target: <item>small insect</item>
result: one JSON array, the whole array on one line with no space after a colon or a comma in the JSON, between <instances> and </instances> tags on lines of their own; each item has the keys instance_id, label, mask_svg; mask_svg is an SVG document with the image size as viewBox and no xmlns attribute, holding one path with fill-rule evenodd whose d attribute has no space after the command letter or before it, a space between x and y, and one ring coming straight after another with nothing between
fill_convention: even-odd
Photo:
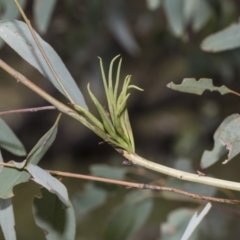
<instances>
[{"instance_id":1,"label":"small insect","mask_svg":"<svg viewBox=\"0 0 240 240\"><path fill-rule=\"evenodd\" d=\"M206 176L206 174L199 171L197 171L197 174L200 176Z\"/></svg>"},{"instance_id":2,"label":"small insect","mask_svg":"<svg viewBox=\"0 0 240 240\"><path fill-rule=\"evenodd\" d=\"M134 164L132 162L128 160L124 160L122 164L124 166L132 166Z\"/></svg>"}]
</instances>

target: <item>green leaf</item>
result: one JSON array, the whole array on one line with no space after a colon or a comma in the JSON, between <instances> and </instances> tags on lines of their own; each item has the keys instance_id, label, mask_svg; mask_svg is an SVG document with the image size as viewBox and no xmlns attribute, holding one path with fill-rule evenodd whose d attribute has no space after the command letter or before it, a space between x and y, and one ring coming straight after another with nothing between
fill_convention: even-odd
<instances>
[{"instance_id":1,"label":"green leaf","mask_svg":"<svg viewBox=\"0 0 240 240\"><path fill-rule=\"evenodd\" d=\"M21 183L26 182L30 179L31 175L26 171L22 169L26 163L26 161L19 165L20 169L17 169L5 167L3 169L0 173L0 198L4 199L9 198L13 196L13 187ZM51 129L41 138L32 150L28 155L27 157L27 161L28 165L30 163L37 164L49 148L54 141L56 136L59 119L59 116ZM14 162L12 161L8 162L14 164ZM15 163L16 167L19 167L16 165Z\"/></svg>"},{"instance_id":2,"label":"green leaf","mask_svg":"<svg viewBox=\"0 0 240 240\"><path fill-rule=\"evenodd\" d=\"M130 193L126 198L123 204L116 209L111 216L108 224L106 230L104 239L109 240L113 240L111 239L117 240L128 239L132 238L134 234L141 229L148 218L152 209L153 203L153 199L151 196L151 191L145 190L144 191L140 190L135 190Z\"/></svg>"},{"instance_id":3,"label":"green leaf","mask_svg":"<svg viewBox=\"0 0 240 240\"><path fill-rule=\"evenodd\" d=\"M32 36L26 24L20 21L14 20L2 20L0 23L0 37L15 51L25 60L34 67L41 73L49 80L50 80L55 87L64 95L65 95L61 87L55 78L48 66L40 51L32 37ZM58 55L52 47L47 43L36 33L36 35L40 43L53 67L57 73L60 79L62 84L68 93L75 103L87 109L87 106L81 93L76 83L62 61Z\"/></svg>"},{"instance_id":4,"label":"green leaf","mask_svg":"<svg viewBox=\"0 0 240 240\"><path fill-rule=\"evenodd\" d=\"M167 222L161 224L160 231L161 239L164 240L177 240L181 239L182 236L186 229L187 225L191 218L194 213L192 209L186 208L177 208L179 209L173 211L169 213L167 218ZM199 238L199 229L192 234L190 240L198 240Z\"/></svg>"},{"instance_id":5,"label":"green leaf","mask_svg":"<svg viewBox=\"0 0 240 240\"><path fill-rule=\"evenodd\" d=\"M26 161L27 159L27 163L37 164L40 160L42 158L53 143L56 137L58 129L58 125L61 115L62 114L59 114L52 128L41 138L30 152L27 156Z\"/></svg>"},{"instance_id":6,"label":"green leaf","mask_svg":"<svg viewBox=\"0 0 240 240\"><path fill-rule=\"evenodd\" d=\"M94 164L90 166L90 171L92 175L102 177L119 180L123 180L125 176L126 172L126 169L118 167L106 165L107 164Z\"/></svg>"},{"instance_id":7,"label":"green leaf","mask_svg":"<svg viewBox=\"0 0 240 240\"><path fill-rule=\"evenodd\" d=\"M19 156L23 156L26 155L26 151L23 145L14 133L6 123L0 118L0 147L1 147L14 154L15 155Z\"/></svg>"},{"instance_id":8,"label":"green leaf","mask_svg":"<svg viewBox=\"0 0 240 240\"><path fill-rule=\"evenodd\" d=\"M212 34L206 38L205 38L201 44L201 49L208 52L218 52L222 51L229 50L240 47L240 24L238 23L234 23L236 24L232 24L228 27L216 33Z\"/></svg>"},{"instance_id":9,"label":"green leaf","mask_svg":"<svg viewBox=\"0 0 240 240\"><path fill-rule=\"evenodd\" d=\"M52 13L54 9L56 2L56 0L35 0L33 5L34 17L39 30L41 33L45 33L48 27Z\"/></svg>"},{"instance_id":10,"label":"green leaf","mask_svg":"<svg viewBox=\"0 0 240 240\"><path fill-rule=\"evenodd\" d=\"M168 84L167 83L167 87L177 91L195 94L200 95L202 95L205 90L213 91L217 91L222 95L230 93L232 93L234 92L225 86L224 85L220 87L213 86L212 79L204 78L199 79L198 81L194 78L185 78L181 84L177 85L172 82Z\"/></svg>"},{"instance_id":11,"label":"green leaf","mask_svg":"<svg viewBox=\"0 0 240 240\"><path fill-rule=\"evenodd\" d=\"M177 0L179 1L173 0L164 0L163 2L164 10L165 8L165 13L167 17L168 22L172 31L174 35L179 37L184 35L184 31L185 25L183 12L184 6L184 0Z\"/></svg>"},{"instance_id":12,"label":"green leaf","mask_svg":"<svg viewBox=\"0 0 240 240\"><path fill-rule=\"evenodd\" d=\"M39 166L31 164L28 164L26 168L27 168L28 172L32 175L32 180L50 191L51 192L57 195L62 202L63 202L66 207L70 207L70 205L71 205L69 201L68 194L66 187L57 179L52 176L51 175L51 174L39 167Z\"/></svg>"},{"instance_id":13,"label":"green leaf","mask_svg":"<svg viewBox=\"0 0 240 240\"><path fill-rule=\"evenodd\" d=\"M205 150L202 156L201 160L201 164L200 165L202 169L207 168L209 167L218 161L221 157L227 153L227 151L225 147L223 146L222 142L219 141L219 136L222 130L227 127L228 124L235 119L239 118L239 114L233 114L224 119L220 126L218 128L215 132L213 137L214 139L214 146L212 150L211 151Z\"/></svg>"},{"instance_id":14,"label":"green leaf","mask_svg":"<svg viewBox=\"0 0 240 240\"><path fill-rule=\"evenodd\" d=\"M73 197L72 202L73 205L75 210L76 216L78 220L83 219L85 215L104 204L106 202L107 196L107 192L104 190L95 186L94 184L90 183L88 184L87 184L83 192L80 193Z\"/></svg>"},{"instance_id":15,"label":"green leaf","mask_svg":"<svg viewBox=\"0 0 240 240\"><path fill-rule=\"evenodd\" d=\"M36 223L43 231L47 240L75 240L76 222L73 207L65 208L62 203L56 195L51 193L43 188L42 190L41 188L42 196L41 198L34 197L33 210L34 218Z\"/></svg>"},{"instance_id":16,"label":"green leaf","mask_svg":"<svg viewBox=\"0 0 240 240\"><path fill-rule=\"evenodd\" d=\"M227 118L227 122L221 126L221 124L217 131L216 138L219 142L223 144L229 152L228 154L228 158L222 163L224 164L228 163L230 160L240 153L240 118L239 114L232 114L228 120Z\"/></svg>"},{"instance_id":17,"label":"green leaf","mask_svg":"<svg viewBox=\"0 0 240 240\"><path fill-rule=\"evenodd\" d=\"M13 210L12 202L11 198L7 198L9 199L0 199L0 224L5 240L16 240L15 223L14 215Z\"/></svg>"},{"instance_id":18,"label":"green leaf","mask_svg":"<svg viewBox=\"0 0 240 240\"><path fill-rule=\"evenodd\" d=\"M207 203L200 213L195 212L193 216L188 224L188 225L181 239L182 240L188 240L189 238L195 230L200 223L201 223L203 219L212 207L211 203Z\"/></svg>"}]
</instances>

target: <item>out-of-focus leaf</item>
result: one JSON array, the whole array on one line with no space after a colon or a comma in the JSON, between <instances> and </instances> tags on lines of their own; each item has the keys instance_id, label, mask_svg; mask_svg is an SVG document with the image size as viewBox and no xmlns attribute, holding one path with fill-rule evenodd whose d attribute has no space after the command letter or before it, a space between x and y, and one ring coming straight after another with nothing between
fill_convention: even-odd
<instances>
[{"instance_id":1,"label":"out-of-focus leaf","mask_svg":"<svg viewBox=\"0 0 240 240\"><path fill-rule=\"evenodd\" d=\"M204 0L184 0L184 16L186 24L191 25L193 30L196 32L200 30L206 23L209 19L211 15L211 9L208 4L208 2Z\"/></svg>"},{"instance_id":2,"label":"out-of-focus leaf","mask_svg":"<svg viewBox=\"0 0 240 240\"><path fill-rule=\"evenodd\" d=\"M117 167L113 166L110 166L105 164L94 164L90 166L90 170L92 175L102 177L119 180L123 180L125 176L126 172L126 169L124 168Z\"/></svg>"},{"instance_id":3,"label":"out-of-focus leaf","mask_svg":"<svg viewBox=\"0 0 240 240\"><path fill-rule=\"evenodd\" d=\"M14 154L18 156L22 156L26 155L26 151L23 145L14 133L4 121L0 118L0 147L1 147Z\"/></svg>"},{"instance_id":4,"label":"out-of-focus leaf","mask_svg":"<svg viewBox=\"0 0 240 240\"><path fill-rule=\"evenodd\" d=\"M234 222L230 220L234 220L235 217L231 215L227 212L223 212L222 209L220 209L212 208L200 225L201 233L206 236L209 236L209 232L211 234L211 238L214 239L228 239L230 235L229 234L229 229L231 233L231 230L229 228L229 226Z\"/></svg>"},{"instance_id":5,"label":"out-of-focus leaf","mask_svg":"<svg viewBox=\"0 0 240 240\"><path fill-rule=\"evenodd\" d=\"M171 0L164 0L163 3L163 4L168 21L168 22L173 33L175 35L178 37L183 36L184 34L185 23L184 18L183 12L184 6L184 0L177 0L179 1Z\"/></svg>"},{"instance_id":6,"label":"out-of-focus leaf","mask_svg":"<svg viewBox=\"0 0 240 240\"><path fill-rule=\"evenodd\" d=\"M76 226L76 222L73 207L65 208L62 203L56 195L51 193L43 188L42 190L41 188L42 196L41 198L34 197L33 210L34 218L36 223L43 231L47 240L74 240L75 238Z\"/></svg>"},{"instance_id":7,"label":"out-of-focus leaf","mask_svg":"<svg viewBox=\"0 0 240 240\"><path fill-rule=\"evenodd\" d=\"M0 22L0 37L15 51L25 60L33 66L49 80L50 80L57 89L64 95L65 95L62 89L55 78L48 66L34 40L26 24L20 21L14 20L4 20ZM48 58L56 72L61 80L62 84L68 93L75 103L87 109L87 107L83 97L76 83L62 61L58 55L52 47L47 43L36 33L38 39Z\"/></svg>"},{"instance_id":8,"label":"out-of-focus leaf","mask_svg":"<svg viewBox=\"0 0 240 240\"><path fill-rule=\"evenodd\" d=\"M7 199L0 199L0 223L5 240L16 240L15 223L14 215L13 210L11 197Z\"/></svg>"},{"instance_id":9,"label":"out-of-focus leaf","mask_svg":"<svg viewBox=\"0 0 240 240\"><path fill-rule=\"evenodd\" d=\"M35 0L34 3L33 9L34 13L34 17L39 30L40 30L41 33L45 33L48 27L51 16L56 3L56 0Z\"/></svg>"},{"instance_id":10,"label":"out-of-focus leaf","mask_svg":"<svg viewBox=\"0 0 240 240\"><path fill-rule=\"evenodd\" d=\"M222 163L224 164L228 163L230 160L240 153L240 118L239 114L234 114L225 119L218 129L217 129L215 138L224 146L225 146L228 151L229 151L228 156L228 158ZM216 159L217 151L218 150L219 151L218 145L217 144L217 148L212 150L213 157Z\"/></svg>"},{"instance_id":11,"label":"out-of-focus leaf","mask_svg":"<svg viewBox=\"0 0 240 240\"><path fill-rule=\"evenodd\" d=\"M69 201L68 194L66 187L57 179L51 176L51 174L39 167L39 166L31 164L28 164L27 167L28 172L32 175L33 179L32 180L47 189L51 192L57 195L62 202L63 202L66 207L70 207L70 205L71 205Z\"/></svg>"},{"instance_id":12,"label":"out-of-focus leaf","mask_svg":"<svg viewBox=\"0 0 240 240\"><path fill-rule=\"evenodd\" d=\"M162 0L146 0L146 4L148 9L152 11L153 11L160 7L161 6Z\"/></svg>"},{"instance_id":13,"label":"out-of-focus leaf","mask_svg":"<svg viewBox=\"0 0 240 240\"><path fill-rule=\"evenodd\" d=\"M111 1L111 3L108 8L109 9L108 14L108 18L107 23L109 27L110 30L116 39L120 44L127 52L133 56L135 56L140 53L140 48L133 34L129 24L124 13L124 1Z\"/></svg>"},{"instance_id":14,"label":"out-of-focus leaf","mask_svg":"<svg viewBox=\"0 0 240 240\"><path fill-rule=\"evenodd\" d=\"M213 137L214 139L214 147L211 151L205 150L203 153L201 160L200 166L204 169L209 167L218 161L223 155L227 153L227 151L222 142L220 141L219 140L219 136L222 130L222 129L226 128L226 127L229 123L235 119L239 118L239 114L233 114L224 119L223 121L215 132Z\"/></svg>"},{"instance_id":15,"label":"out-of-focus leaf","mask_svg":"<svg viewBox=\"0 0 240 240\"><path fill-rule=\"evenodd\" d=\"M22 169L26 163L30 163L37 164L49 148L54 141L56 136L59 119L59 117L58 117L53 126L38 142L32 150L28 155L27 157L27 161L25 161L21 164L17 164L12 161L8 162L13 164L17 167L20 167L20 169L16 169L12 168L4 167L0 174L0 198L5 198L3 199L9 198L13 196L13 187L21 183L26 182L30 179L31 175L26 171Z\"/></svg>"},{"instance_id":16,"label":"out-of-focus leaf","mask_svg":"<svg viewBox=\"0 0 240 240\"><path fill-rule=\"evenodd\" d=\"M177 85L172 82L168 84L167 83L167 87L177 91L195 94L200 95L202 95L205 90L213 91L217 91L222 95L230 93L232 93L234 92L225 86L217 87L213 85L212 80L213 79L203 78L199 79L198 81L194 78L185 78L181 84Z\"/></svg>"},{"instance_id":17,"label":"out-of-focus leaf","mask_svg":"<svg viewBox=\"0 0 240 240\"><path fill-rule=\"evenodd\" d=\"M123 204L116 209L111 216L106 230L104 239L108 240L112 240L112 239L116 240L129 239L140 229L141 229L144 224L148 218L149 215L152 209L153 203L153 198L149 195L151 195L151 191L136 190L130 193L126 198Z\"/></svg>"},{"instance_id":18,"label":"out-of-focus leaf","mask_svg":"<svg viewBox=\"0 0 240 240\"><path fill-rule=\"evenodd\" d=\"M171 212L170 213L167 218L167 222L161 224L160 231L160 235L162 240L180 240L191 218L194 213L192 209L184 208L180 208ZM197 229L197 230L193 232L190 239L193 240L198 240L199 238L199 229Z\"/></svg>"},{"instance_id":19,"label":"out-of-focus leaf","mask_svg":"<svg viewBox=\"0 0 240 240\"><path fill-rule=\"evenodd\" d=\"M83 218L86 214L95 209L99 207L103 204L104 204L107 198L107 192L104 190L100 188L97 188L94 184L90 183L85 187L84 191L80 193L73 197L72 202L75 210L76 216L78 220Z\"/></svg>"},{"instance_id":20,"label":"out-of-focus leaf","mask_svg":"<svg viewBox=\"0 0 240 240\"><path fill-rule=\"evenodd\" d=\"M239 47L240 47L240 25L239 23L235 23L224 29L216 33L212 34L206 38L205 38L201 44L201 49L208 52L218 52L233 49Z\"/></svg>"},{"instance_id":21,"label":"out-of-focus leaf","mask_svg":"<svg viewBox=\"0 0 240 240\"><path fill-rule=\"evenodd\" d=\"M211 203L207 203L200 213L198 215L196 211L195 213L192 217L181 239L182 240L188 240L197 227L202 221L211 208L212 207Z\"/></svg>"}]
</instances>

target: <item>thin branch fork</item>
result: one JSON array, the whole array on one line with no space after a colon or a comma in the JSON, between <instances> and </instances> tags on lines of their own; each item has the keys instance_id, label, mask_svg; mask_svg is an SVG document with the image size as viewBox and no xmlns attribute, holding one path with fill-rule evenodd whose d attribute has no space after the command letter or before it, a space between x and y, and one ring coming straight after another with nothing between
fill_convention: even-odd
<instances>
[{"instance_id":1,"label":"thin branch fork","mask_svg":"<svg viewBox=\"0 0 240 240\"><path fill-rule=\"evenodd\" d=\"M124 186L128 188L145 189L160 191L167 191L176 193L192 198L196 200L201 200L213 202L232 204L240 204L240 200L236 200L220 198L210 197L191 193L181 190L174 188L160 186L147 184L143 183L138 183L123 181L112 179L106 178L87 175L77 174L73 173L65 172L50 170L44 170L55 176L67 177L72 178L89 180L94 181L107 183ZM14 168L16 168L14 164L8 163L0 162L0 165L7 167ZM26 168L23 169L26 170Z\"/></svg>"},{"instance_id":2,"label":"thin branch fork","mask_svg":"<svg viewBox=\"0 0 240 240\"><path fill-rule=\"evenodd\" d=\"M46 110L54 110L57 108L54 106L45 106L43 107L28 108L22 109L12 110L4 111L0 112L0 116L3 115L18 113L33 112L41 111Z\"/></svg>"}]
</instances>

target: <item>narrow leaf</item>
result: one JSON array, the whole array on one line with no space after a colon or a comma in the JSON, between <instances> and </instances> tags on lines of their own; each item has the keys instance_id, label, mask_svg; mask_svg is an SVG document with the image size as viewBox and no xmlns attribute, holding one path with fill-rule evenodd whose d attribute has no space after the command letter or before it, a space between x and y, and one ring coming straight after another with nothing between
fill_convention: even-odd
<instances>
[{"instance_id":1,"label":"narrow leaf","mask_svg":"<svg viewBox=\"0 0 240 240\"><path fill-rule=\"evenodd\" d=\"M181 239L182 240L188 240L194 231L201 222L206 215L208 213L212 206L211 203L207 203L200 213L198 215L196 211L194 215L193 215Z\"/></svg>"},{"instance_id":2,"label":"narrow leaf","mask_svg":"<svg viewBox=\"0 0 240 240\"><path fill-rule=\"evenodd\" d=\"M26 155L26 151L23 145L11 129L0 117L0 147L1 147L14 154L18 156L22 156Z\"/></svg>"},{"instance_id":3,"label":"narrow leaf","mask_svg":"<svg viewBox=\"0 0 240 240\"><path fill-rule=\"evenodd\" d=\"M200 30L207 22L211 16L211 14L212 12L207 0L184 0L184 14L185 24L188 25L192 26L192 29L196 32Z\"/></svg>"},{"instance_id":4,"label":"narrow leaf","mask_svg":"<svg viewBox=\"0 0 240 240\"><path fill-rule=\"evenodd\" d=\"M236 24L232 24L228 27L216 33L212 34L206 38L205 38L201 44L201 49L208 52L218 52L222 51L229 50L240 47L240 23L234 23Z\"/></svg>"},{"instance_id":5,"label":"narrow leaf","mask_svg":"<svg viewBox=\"0 0 240 240\"><path fill-rule=\"evenodd\" d=\"M202 95L205 90L213 91L217 91L222 95L230 93L232 93L234 92L225 86L224 85L220 87L213 86L212 79L202 78L197 81L195 78L185 78L181 84L177 85L172 82L168 84L167 83L167 87L177 91L195 94L200 95Z\"/></svg>"},{"instance_id":6,"label":"narrow leaf","mask_svg":"<svg viewBox=\"0 0 240 240\"><path fill-rule=\"evenodd\" d=\"M172 31L175 36L179 37L184 35L184 31L185 25L183 11L184 4L184 0L177 0L179 1L171 0L164 0L163 3L163 4L167 18L169 25Z\"/></svg>"},{"instance_id":7,"label":"narrow leaf","mask_svg":"<svg viewBox=\"0 0 240 240\"><path fill-rule=\"evenodd\" d=\"M224 120L221 124L216 131L214 135L214 146L213 150L209 151L205 150L201 159L201 166L202 168L206 168L212 165L219 160L226 153L226 149L229 150L228 159L223 162L223 163L227 163L229 161L234 157L240 153L240 133L239 129L240 123L240 119L239 114L233 114L224 119Z\"/></svg>"},{"instance_id":8,"label":"narrow leaf","mask_svg":"<svg viewBox=\"0 0 240 240\"><path fill-rule=\"evenodd\" d=\"M21 183L26 182L30 179L31 175L26 171L22 169L16 169L12 168L4 167L0 174L0 198L5 198L3 199L9 198L13 196L13 187ZM49 148L55 139L58 125L59 117L58 117L55 123L51 129L43 136L32 150L28 155L27 158L28 163L30 163L37 164ZM23 168L27 161L23 161L23 163L18 167L22 168ZM9 164L10 163L14 164L14 162L10 160Z\"/></svg>"},{"instance_id":9,"label":"narrow leaf","mask_svg":"<svg viewBox=\"0 0 240 240\"><path fill-rule=\"evenodd\" d=\"M59 180L51 176L51 174L39 167L39 166L31 164L28 164L26 168L27 168L28 172L32 175L33 179L32 180L37 183L49 190L51 192L57 195L62 202L63 202L65 206L70 207L70 206L67 189L66 188Z\"/></svg>"},{"instance_id":10,"label":"narrow leaf","mask_svg":"<svg viewBox=\"0 0 240 240\"><path fill-rule=\"evenodd\" d=\"M49 80L50 80L55 87L64 95L63 91L61 87L58 83L51 71L32 37L32 36L26 24L20 21L14 20L2 20L0 23L0 37L15 51L25 60L34 67L41 73ZM76 83L62 61L58 55L52 47L47 43L36 33L38 39L48 58L56 72L61 80L62 84L75 103L87 109L87 107L83 97Z\"/></svg>"},{"instance_id":11,"label":"narrow leaf","mask_svg":"<svg viewBox=\"0 0 240 240\"><path fill-rule=\"evenodd\" d=\"M103 125L106 130L107 131L109 135L114 136L116 135L115 130L111 122L111 121L107 115L104 109L97 99L93 94L90 89L90 85L88 83L88 91L91 98L98 111L100 116L102 119Z\"/></svg>"},{"instance_id":12,"label":"narrow leaf","mask_svg":"<svg viewBox=\"0 0 240 240\"><path fill-rule=\"evenodd\" d=\"M49 24L51 16L55 6L56 2L56 0L35 0L33 5L34 17L39 30L40 30L41 33L45 33Z\"/></svg>"},{"instance_id":13,"label":"narrow leaf","mask_svg":"<svg viewBox=\"0 0 240 240\"><path fill-rule=\"evenodd\" d=\"M76 222L73 207L65 208L62 203L56 195L51 193L43 188L42 190L41 188L42 196L41 198L34 197L33 210L34 218L36 223L43 231L47 240L75 240Z\"/></svg>"},{"instance_id":14,"label":"narrow leaf","mask_svg":"<svg viewBox=\"0 0 240 240\"><path fill-rule=\"evenodd\" d=\"M13 210L12 202L11 198L7 198L9 199L0 199L0 225L2 229L3 234L5 238L5 240L16 240L15 223L14 215Z\"/></svg>"},{"instance_id":15,"label":"narrow leaf","mask_svg":"<svg viewBox=\"0 0 240 240\"><path fill-rule=\"evenodd\" d=\"M53 143L56 137L58 129L58 125L61 115L62 114L59 114L52 128L41 138L30 152L27 156L27 163L37 164L40 160L45 154L49 148Z\"/></svg>"}]
</instances>

